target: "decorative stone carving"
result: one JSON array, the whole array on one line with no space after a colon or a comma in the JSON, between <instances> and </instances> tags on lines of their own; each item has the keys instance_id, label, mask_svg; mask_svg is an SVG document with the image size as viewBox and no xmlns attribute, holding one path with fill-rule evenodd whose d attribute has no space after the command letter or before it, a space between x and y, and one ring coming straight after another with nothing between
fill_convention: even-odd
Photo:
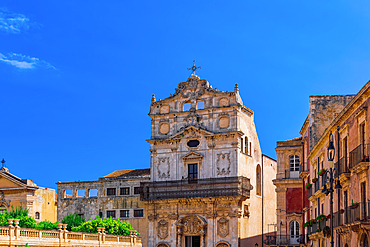
<instances>
[{"instance_id":1,"label":"decorative stone carving","mask_svg":"<svg viewBox=\"0 0 370 247\"><path fill-rule=\"evenodd\" d=\"M169 113L169 105L162 105L160 109L160 113L163 114Z\"/></svg>"},{"instance_id":2,"label":"decorative stone carving","mask_svg":"<svg viewBox=\"0 0 370 247\"><path fill-rule=\"evenodd\" d=\"M168 247L168 245L164 243L161 243L156 246L158 247Z\"/></svg>"},{"instance_id":3,"label":"decorative stone carving","mask_svg":"<svg viewBox=\"0 0 370 247\"><path fill-rule=\"evenodd\" d=\"M159 221L158 224L157 230L157 234L159 238L163 239L167 238L168 234L168 222L165 220L163 219Z\"/></svg>"},{"instance_id":4,"label":"decorative stone carving","mask_svg":"<svg viewBox=\"0 0 370 247\"><path fill-rule=\"evenodd\" d=\"M198 234L203 233L203 225L201 221L201 220L196 217L189 217L184 220L184 233L187 234Z\"/></svg>"},{"instance_id":5,"label":"decorative stone carving","mask_svg":"<svg viewBox=\"0 0 370 247\"><path fill-rule=\"evenodd\" d=\"M169 124L167 123L162 123L160 126L160 133L163 134L167 134L169 131Z\"/></svg>"},{"instance_id":6,"label":"decorative stone carving","mask_svg":"<svg viewBox=\"0 0 370 247\"><path fill-rule=\"evenodd\" d=\"M163 179L168 178L170 178L170 168L169 157L159 157L158 160L158 177Z\"/></svg>"},{"instance_id":7,"label":"decorative stone carving","mask_svg":"<svg viewBox=\"0 0 370 247\"><path fill-rule=\"evenodd\" d=\"M218 247L229 247L229 245L227 243L223 242L221 243L219 243L215 246Z\"/></svg>"},{"instance_id":8,"label":"decorative stone carving","mask_svg":"<svg viewBox=\"0 0 370 247\"><path fill-rule=\"evenodd\" d=\"M227 98L223 97L225 98L220 98L219 101L219 106L221 107L228 106L229 105L229 101L228 98Z\"/></svg>"},{"instance_id":9,"label":"decorative stone carving","mask_svg":"<svg viewBox=\"0 0 370 247\"><path fill-rule=\"evenodd\" d=\"M223 238L227 236L229 233L229 220L227 218L223 217L217 221L217 232L219 236Z\"/></svg>"},{"instance_id":10,"label":"decorative stone carving","mask_svg":"<svg viewBox=\"0 0 370 247\"><path fill-rule=\"evenodd\" d=\"M225 116L222 116L219 120L219 128L225 128L229 127L229 117Z\"/></svg>"},{"instance_id":11,"label":"decorative stone carving","mask_svg":"<svg viewBox=\"0 0 370 247\"><path fill-rule=\"evenodd\" d=\"M216 160L217 168L217 174L218 176L225 175L229 175L230 173L230 167L231 163L230 158L230 153L221 153L217 154L217 162Z\"/></svg>"}]
</instances>

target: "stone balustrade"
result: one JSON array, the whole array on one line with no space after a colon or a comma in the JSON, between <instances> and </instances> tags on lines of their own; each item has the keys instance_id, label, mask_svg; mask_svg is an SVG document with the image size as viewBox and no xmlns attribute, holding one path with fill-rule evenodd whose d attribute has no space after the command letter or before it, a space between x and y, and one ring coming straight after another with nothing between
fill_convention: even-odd
<instances>
[{"instance_id":1,"label":"stone balustrade","mask_svg":"<svg viewBox=\"0 0 370 247\"><path fill-rule=\"evenodd\" d=\"M141 240L140 238L136 236L136 231L130 231L130 236L108 235L104 233L105 227L98 227L98 233L69 232L67 229L67 224L58 224L58 230L47 230L23 228L19 227L19 219L8 219L9 227L0 227L0 246L8 246L12 247L19 246L25 246L27 242L29 246L49 246L47 247L56 246L77 246L102 247L106 246L119 247L142 247Z\"/></svg>"}]
</instances>

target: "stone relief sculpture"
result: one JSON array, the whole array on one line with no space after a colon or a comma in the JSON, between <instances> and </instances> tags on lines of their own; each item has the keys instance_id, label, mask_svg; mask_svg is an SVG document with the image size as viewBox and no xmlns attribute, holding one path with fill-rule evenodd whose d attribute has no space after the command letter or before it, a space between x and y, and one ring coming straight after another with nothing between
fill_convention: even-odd
<instances>
[{"instance_id":1,"label":"stone relief sculpture","mask_svg":"<svg viewBox=\"0 0 370 247\"><path fill-rule=\"evenodd\" d=\"M218 153L217 156L217 162L216 160L217 168L217 174L218 176L225 175L229 175L230 173L230 167L231 163L230 158L230 154L229 152L227 153Z\"/></svg>"},{"instance_id":2,"label":"stone relief sculpture","mask_svg":"<svg viewBox=\"0 0 370 247\"><path fill-rule=\"evenodd\" d=\"M163 219L158 222L157 232L158 230L157 234L159 238L163 239L167 238L168 234L168 222L165 220Z\"/></svg>"},{"instance_id":3,"label":"stone relief sculpture","mask_svg":"<svg viewBox=\"0 0 370 247\"><path fill-rule=\"evenodd\" d=\"M205 233L203 228L207 225L206 224L196 216L188 216L184 218L177 224L183 234L190 234L192 235L199 234L201 235Z\"/></svg>"},{"instance_id":4,"label":"stone relief sculpture","mask_svg":"<svg viewBox=\"0 0 370 247\"><path fill-rule=\"evenodd\" d=\"M158 177L161 178L170 178L170 168L169 157L159 157L158 160Z\"/></svg>"},{"instance_id":5,"label":"stone relief sculpture","mask_svg":"<svg viewBox=\"0 0 370 247\"><path fill-rule=\"evenodd\" d=\"M220 237L226 237L229 233L229 220L227 218L223 217L222 218L218 220L217 225L217 232Z\"/></svg>"}]
</instances>

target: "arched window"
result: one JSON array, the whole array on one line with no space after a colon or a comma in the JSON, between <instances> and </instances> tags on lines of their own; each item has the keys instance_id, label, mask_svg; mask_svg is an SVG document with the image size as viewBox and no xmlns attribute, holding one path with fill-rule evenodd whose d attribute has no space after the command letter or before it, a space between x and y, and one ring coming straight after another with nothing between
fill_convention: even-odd
<instances>
[{"instance_id":1,"label":"arched window","mask_svg":"<svg viewBox=\"0 0 370 247\"><path fill-rule=\"evenodd\" d=\"M245 137L245 153L248 154L249 154L248 149L248 139L249 138Z\"/></svg>"},{"instance_id":2,"label":"arched window","mask_svg":"<svg viewBox=\"0 0 370 247\"><path fill-rule=\"evenodd\" d=\"M261 168L259 164L258 163L256 170L256 194L260 196L261 196L262 178L261 180L262 173L261 175Z\"/></svg>"},{"instance_id":3,"label":"arched window","mask_svg":"<svg viewBox=\"0 0 370 247\"><path fill-rule=\"evenodd\" d=\"M229 244L225 243L226 242L223 242L219 243L215 246L218 247L229 247Z\"/></svg>"},{"instance_id":4,"label":"arched window","mask_svg":"<svg viewBox=\"0 0 370 247\"><path fill-rule=\"evenodd\" d=\"M159 247L167 247L169 246L165 243L160 243L156 246Z\"/></svg>"},{"instance_id":5,"label":"arched window","mask_svg":"<svg viewBox=\"0 0 370 247\"><path fill-rule=\"evenodd\" d=\"M40 214L41 213L37 212L35 214L35 219L40 219Z\"/></svg>"},{"instance_id":6,"label":"arched window","mask_svg":"<svg viewBox=\"0 0 370 247\"><path fill-rule=\"evenodd\" d=\"M242 153L244 149L243 146L243 142L244 144L243 139L242 137L240 138L241 144L241 151Z\"/></svg>"},{"instance_id":7,"label":"arched window","mask_svg":"<svg viewBox=\"0 0 370 247\"><path fill-rule=\"evenodd\" d=\"M297 221L291 221L289 227L290 240L290 244L299 244L299 237L300 233L299 224Z\"/></svg>"}]
</instances>

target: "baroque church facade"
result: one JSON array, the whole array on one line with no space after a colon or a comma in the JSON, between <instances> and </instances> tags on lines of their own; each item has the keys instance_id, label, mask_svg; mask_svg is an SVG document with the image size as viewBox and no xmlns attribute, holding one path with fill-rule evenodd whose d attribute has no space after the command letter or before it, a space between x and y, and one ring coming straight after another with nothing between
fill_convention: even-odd
<instances>
[{"instance_id":1,"label":"baroque church facade","mask_svg":"<svg viewBox=\"0 0 370 247\"><path fill-rule=\"evenodd\" d=\"M243 104L237 83L232 92L222 91L212 88L206 80L201 79L194 73L187 81L179 83L175 93L163 100L156 100L153 94L149 115L151 119L151 138L149 139L151 156L150 181L141 182L141 200L145 205L145 212L148 219L148 247L203 247L207 246L228 247L262 245L263 235L269 231L268 224L274 222L276 210L275 188L272 181L276 173L276 160L262 154L254 122L254 112Z\"/></svg>"}]
</instances>

